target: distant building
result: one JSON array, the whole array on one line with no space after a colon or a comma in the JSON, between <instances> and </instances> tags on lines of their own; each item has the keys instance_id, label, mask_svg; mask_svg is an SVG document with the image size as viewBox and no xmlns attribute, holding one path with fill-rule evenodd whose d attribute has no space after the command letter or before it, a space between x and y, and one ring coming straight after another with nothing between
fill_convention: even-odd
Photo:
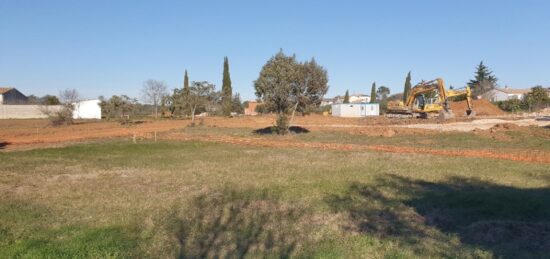
<instances>
[{"instance_id":1,"label":"distant building","mask_svg":"<svg viewBox=\"0 0 550 259\"><path fill-rule=\"evenodd\" d=\"M247 107L245 107L244 111L244 115L247 115L254 116L258 114L256 111L256 109L259 103L257 101L253 100L249 101L248 102Z\"/></svg>"},{"instance_id":2,"label":"distant building","mask_svg":"<svg viewBox=\"0 0 550 259\"><path fill-rule=\"evenodd\" d=\"M348 104L332 104L332 116L337 117L360 117L375 116L379 116L379 104L375 103L352 103Z\"/></svg>"},{"instance_id":3,"label":"distant building","mask_svg":"<svg viewBox=\"0 0 550 259\"><path fill-rule=\"evenodd\" d=\"M531 89L513 89L506 86L507 87L501 88L495 88L477 97L481 98L486 99L492 102L503 101L511 100L515 99L522 100L524 99L525 95L531 91Z\"/></svg>"},{"instance_id":4,"label":"distant building","mask_svg":"<svg viewBox=\"0 0 550 259\"><path fill-rule=\"evenodd\" d=\"M99 100L85 100L87 101L82 101L72 104L74 105L73 118L76 119L101 119L102 114L100 105L101 101Z\"/></svg>"},{"instance_id":5,"label":"distant building","mask_svg":"<svg viewBox=\"0 0 550 259\"><path fill-rule=\"evenodd\" d=\"M366 103L370 102L370 97L371 96L360 93L349 94L349 99L350 103ZM333 98L324 98L321 103L320 106L324 106L328 105L339 104L343 103L344 99L344 96L337 96Z\"/></svg>"},{"instance_id":6,"label":"distant building","mask_svg":"<svg viewBox=\"0 0 550 259\"><path fill-rule=\"evenodd\" d=\"M23 104L27 104L28 102L28 97L21 93L21 92L14 88L0 88L0 105L3 104L8 105Z\"/></svg>"},{"instance_id":7,"label":"distant building","mask_svg":"<svg viewBox=\"0 0 550 259\"><path fill-rule=\"evenodd\" d=\"M353 93L355 94L350 94L349 99L350 103L366 103L370 102L370 96L365 94L359 93Z\"/></svg>"}]
</instances>

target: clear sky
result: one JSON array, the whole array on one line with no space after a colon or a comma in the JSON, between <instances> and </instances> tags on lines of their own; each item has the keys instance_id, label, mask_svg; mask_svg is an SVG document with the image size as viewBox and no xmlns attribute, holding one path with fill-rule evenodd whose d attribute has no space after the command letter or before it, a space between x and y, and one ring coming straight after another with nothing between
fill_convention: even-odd
<instances>
[{"instance_id":1,"label":"clear sky","mask_svg":"<svg viewBox=\"0 0 550 259\"><path fill-rule=\"evenodd\" d=\"M303 60L313 57L328 70L330 90L327 96L343 94L347 88L352 92L369 93L372 82L389 87L393 93L402 91L405 75L411 69L414 84L422 79L445 78L447 85L462 86L473 77L475 67L482 59L499 79L499 85L525 89L538 84L550 86L550 1L504 1L439 1L313 1L140 1L104 0L84 1L0 0L0 86L14 86L26 94L58 94L61 89L76 88L85 98L95 98L100 95L126 94L138 98L143 81L151 78L165 81L170 89L182 86L184 69L188 70L191 81L208 80L221 88L223 57L228 55L234 92L239 92L244 99L254 98L253 82L257 77L263 64L281 48L288 54L296 53L298 59Z\"/></svg>"}]
</instances>

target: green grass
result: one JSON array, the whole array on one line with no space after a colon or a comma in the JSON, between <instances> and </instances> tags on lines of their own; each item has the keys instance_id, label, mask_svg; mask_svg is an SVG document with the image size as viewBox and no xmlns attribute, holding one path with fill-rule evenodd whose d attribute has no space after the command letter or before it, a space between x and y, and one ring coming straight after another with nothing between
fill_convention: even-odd
<instances>
[{"instance_id":1,"label":"green grass","mask_svg":"<svg viewBox=\"0 0 550 259\"><path fill-rule=\"evenodd\" d=\"M371 136L335 131L313 131L307 134L299 134L294 136L295 139L302 141L328 143L352 144L365 145L398 145L414 147L425 147L441 149L533 149L550 151L550 128L543 128L531 127L527 130L521 131L508 131L498 132L496 139L491 137L491 135L477 135L470 132L443 132L436 134L412 134L406 135L398 134L391 137ZM254 129L246 128L225 128L215 127L199 126L185 128L184 133L194 135L227 135L239 137L258 137L271 139L277 136L265 135L258 135L253 133Z\"/></svg>"},{"instance_id":2,"label":"green grass","mask_svg":"<svg viewBox=\"0 0 550 259\"><path fill-rule=\"evenodd\" d=\"M405 258L492 258L548 257L548 244L543 242L550 239L550 169L545 165L487 159L442 157L425 155L357 152L322 151L311 149L275 149L196 142L166 142L133 144L126 141L113 141L60 148L0 153L0 258L76 258L175 257L186 258L209 257L228 257ZM328 141L339 136L313 135L298 138ZM248 134L236 129L234 134Z\"/></svg>"}]
</instances>

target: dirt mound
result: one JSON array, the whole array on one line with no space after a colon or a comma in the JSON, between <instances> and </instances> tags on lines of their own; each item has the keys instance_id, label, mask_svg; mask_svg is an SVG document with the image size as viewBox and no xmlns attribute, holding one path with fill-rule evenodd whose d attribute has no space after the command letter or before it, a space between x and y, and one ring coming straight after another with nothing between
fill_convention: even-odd
<instances>
[{"instance_id":1,"label":"dirt mound","mask_svg":"<svg viewBox=\"0 0 550 259\"><path fill-rule=\"evenodd\" d=\"M517 124L509 123L499 123L490 128L490 131L493 132L499 131L514 130L521 129L521 126L515 125Z\"/></svg>"},{"instance_id":2,"label":"dirt mound","mask_svg":"<svg viewBox=\"0 0 550 259\"><path fill-rule=\"evenodd\" d=\"M490 102L484 99L478 100L473 100L473 109L477 115L484 116L499 116L506 114L496 106ZM465 116L466 111L467 107L467 101L461 101L459 102L449 102L451 108L456 116Z\"/></svg>"}]
</instances>

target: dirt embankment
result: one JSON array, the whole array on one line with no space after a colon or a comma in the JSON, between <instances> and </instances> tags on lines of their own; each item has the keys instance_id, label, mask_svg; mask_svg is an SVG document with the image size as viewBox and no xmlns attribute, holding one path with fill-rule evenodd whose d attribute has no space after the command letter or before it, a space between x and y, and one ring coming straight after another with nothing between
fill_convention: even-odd
<instances>
[{"instance_id":1,"label":"dirt embankment","mask_svg":"<svg viewBox=\"0 0 550 259\"><path fill-rule=\"evenodd\" d=\"M473 109L477 116L502 116L507 114L501 110L496 106L490 102L484 99L478 100L473 100ZM467 101L461 101L459 102L448 102L451 108L456 116L465 116L467 108Z\"/></svg>"}]
</instances>

